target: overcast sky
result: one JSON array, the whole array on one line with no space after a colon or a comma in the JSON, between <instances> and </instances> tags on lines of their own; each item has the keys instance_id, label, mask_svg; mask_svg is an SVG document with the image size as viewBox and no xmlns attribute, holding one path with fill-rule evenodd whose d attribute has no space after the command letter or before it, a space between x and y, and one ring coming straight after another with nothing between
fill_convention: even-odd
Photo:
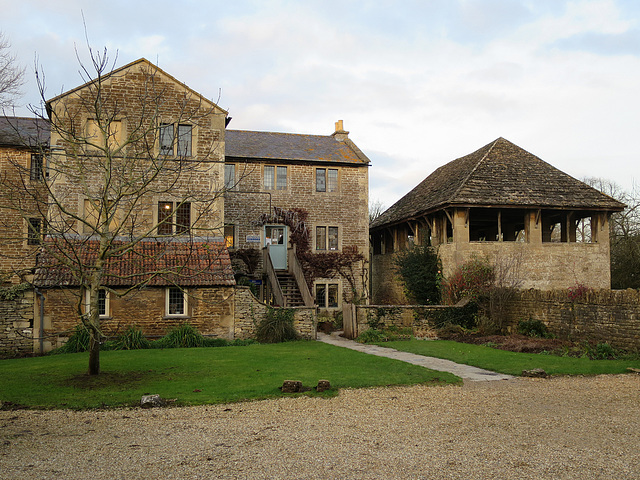
<instances>
[{"instance_id":1,"label":"overcast sky","mask_svg":"<svg viewBox=\"0 0 640 480\"><path fill-rule=\"evenodd\" d=\"M119 67L143 56L230 112L233 120L228 128L316 134L332 134L336 120L343 119L351 138L370 159L370 198L389 206L437 168L502 136L576 178L592 176L610 179L628 190L640 179L638 161L640 153L640 2L636 0L509 0L243 1L170 1L0 0L0 27L28 72L23 105L40 102L33 74L36 57L46 76L47 99L82 83L75 50L83 60L88 59L82 14L93 49L107 48Z\"/></svg>"}]
</instances>

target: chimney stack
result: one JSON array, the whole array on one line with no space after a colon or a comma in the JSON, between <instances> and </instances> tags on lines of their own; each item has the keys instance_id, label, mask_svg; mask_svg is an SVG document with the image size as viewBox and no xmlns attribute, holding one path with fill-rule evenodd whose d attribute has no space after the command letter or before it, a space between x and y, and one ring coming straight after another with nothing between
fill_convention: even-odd
<instances>
[{"instance_id":1,"label":"chimney stack","mask_svg":"<svg viewBox=\"0 0 640 480\"><path fill-rule=\"evenodd\" d=\"M335 132L331 135L335 137L335 139L339 141L343 141L347 139L348 137L349 132L344 130L343 124L343 120L338 120L335 124Z\"/></svg>"}]
</instances>

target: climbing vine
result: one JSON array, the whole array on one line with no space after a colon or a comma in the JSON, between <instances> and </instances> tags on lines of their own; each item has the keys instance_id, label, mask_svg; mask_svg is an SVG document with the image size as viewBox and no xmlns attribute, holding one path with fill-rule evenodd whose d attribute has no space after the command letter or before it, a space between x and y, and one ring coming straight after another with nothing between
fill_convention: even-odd
<instances>
[{"instance_id":1,"label":"climbing vine","mask_svg":"<svg viewBox=\"0 0 640 480\"><path fill-rule=\"evenodd\" d=\"M299 208L294 208L287 210L274 206L274 212L270 215L264 214L257 220L256 225L264 225L270 223L278 223L286 225L290 228L290 243L296 246L296 252L304 272L306 281L310 288L316 278L330 277L338 275L346 279L355 295L356 291L356 272L354 267L365 259L364 255L359 253L356 246L344 246L341 252L333 252L311 253L311 236L306 223L309 215L306 210Z\"/></svg>"}]
</instances>

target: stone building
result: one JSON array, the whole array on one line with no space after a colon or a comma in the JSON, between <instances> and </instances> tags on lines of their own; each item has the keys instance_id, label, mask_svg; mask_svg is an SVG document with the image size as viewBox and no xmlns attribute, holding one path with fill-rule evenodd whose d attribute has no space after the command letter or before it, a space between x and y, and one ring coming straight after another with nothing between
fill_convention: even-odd
<instances>
[{"instance_id":1,"label":"stone building","mask_svg":"<svg viewBox=\"0 0 640 480\"><path fill-rule=\"evenodd\" d=\"M623 204L562 172L507 140L500 138L474 152L439 168L369 225L372 250L372 303L405 303L401 286L392 273L394 253L415 244L436 246L445 278L474 255L488 258L502 269L509 269L513 282L522 288L548 290L568 287L579 283L594 288L610 288L609 216L623 209Z\"/></svg>"},{"instance_id":2,"label":"stone building","mask_svg":"<svg viewBox=\"0 0 640 480\"><path fill-rule=\"evenodd\" d=\"M226 130L225 171L225 238L233 256L237 258L252 252L263 252L249 275L259 283L263 275L262 294L265 299L279 305L316 304L322 309L335 311L341 308L343 299L352 301L355 296L367 294L368 229L368 159L349 138L340 120L333 134L327 136L232 130Z\"/></svg>"},{"instance_id":3,"label":"stone building","mask_svg":"<svg viewBox=\"0 0 640 480\"><path fill-rule=\"evenodd\" d=\"M18 283L29 277L35 264L35 258L43 231L45 213L40 206L39 200L44 195L43 186L46 173L44 161L48 150L49 140L49 125L45 120L16 117L0 117L0 177L1 181L0 196L0 283Z\"/></svg>"}]
</instances>

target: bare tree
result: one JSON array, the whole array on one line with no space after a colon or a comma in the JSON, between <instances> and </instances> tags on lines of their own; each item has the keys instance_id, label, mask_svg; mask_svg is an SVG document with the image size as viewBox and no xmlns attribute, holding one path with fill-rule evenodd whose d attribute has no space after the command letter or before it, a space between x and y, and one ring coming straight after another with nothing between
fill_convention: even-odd
<instances>
[{"instance_id":1,"label":"bare tree","mask_svg":"<svg viewBox=\"0 0 640 480\"><path fill-rule=\"evenodd\" d=\"M388 208L379 200L371 200L369 203L369 223L373 222L376 219Z\"/></svg>"},{"instance_id":2,"label":"bare tree","mask_svg":"<svg viewBox=\"0 0 640 480\"><path fill-rule=\"evenodd\" d=\"M626 205L623 211L613 213L610 219L611 274L611 281L613 289L634 288L640 288L640 192L635 184L630 191L626 191L614 182L600 178L585 178L584 182Z\"/></svg>"},{"instance_id":3,"label":"bare tree","mask_svg":"<svg viewBox=\"0 0 640 480\"><path fill-rule=\"evenodd\" d=\"M224 185L223 152L219 147L227 113L143 59L116 70L110 63L107 51L95 52L90 49L90 65L79 62L85 85L45 102L51 130L50 151L41 151L40 162L35 165L14 164L17 175L3 176L0 182L0 207L14 210L24 217L35 211L45 220L39 233L47 236L42 242L36 282L72 285L77 316L91 335L89 374L98 374L100 369L99 353L103 336L100 323L99 298L101 289L120 296L154 283L159 278L178 287L190 277L211 269L218 250L207 246L221 236ZM34 175L42 181L33 188ZM44 101L44 84L38 82Z\"/></svg>"},{"instance_id":4,"label":"bare tree","mask_svg":"<svg viewBox=\"0 0 640 480\"><path fill-rule=\"evenodd\" d=\"M12 107L16 99L21 96L21 88L24 84L24 76L25 68L18 65L15 55L11 53L10 44L4 34L0 31L0 109L4 109Z\"/></svg>"}]
</instances>

